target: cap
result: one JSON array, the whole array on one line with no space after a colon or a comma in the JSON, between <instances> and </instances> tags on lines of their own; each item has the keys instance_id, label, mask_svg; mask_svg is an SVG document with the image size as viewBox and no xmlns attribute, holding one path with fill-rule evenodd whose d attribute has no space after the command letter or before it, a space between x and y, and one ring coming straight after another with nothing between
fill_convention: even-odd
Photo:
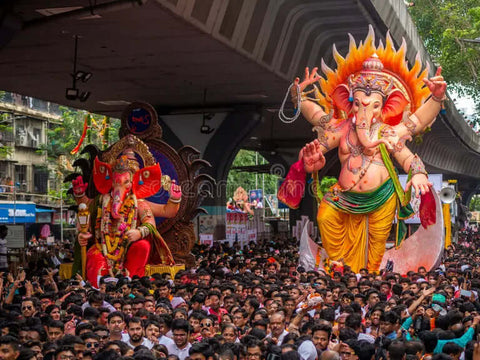
<instances>
[{"instance_id":1,"label":"cap","mask_svg":"<svg viewBox=\"0 0 480 360\"><path fill-rule=\"evenodd\" d=\"M184 299L181 297L173 297L171 301L172 308L175 309L185 303L186 303Z\"/></svg>"}]
</instances>

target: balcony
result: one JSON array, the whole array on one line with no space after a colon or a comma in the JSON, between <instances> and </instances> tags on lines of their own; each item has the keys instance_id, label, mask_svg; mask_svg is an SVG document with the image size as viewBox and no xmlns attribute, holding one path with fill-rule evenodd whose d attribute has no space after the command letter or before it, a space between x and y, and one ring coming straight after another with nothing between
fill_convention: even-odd
<instances>
[{"instance_id":1,"label":"balcony","mask_svg":"<svg viewBox=\"0 0 480 360\"><path fill-rule=\"evenodd\" d=\"M40 194L23 191L19 190L17 186L16 191L13 191L13 186L0 185L0 200L13 202L18 201L29 201L35 203L36 205L56 208L60 208L62 205L62 199L54 197L50 195L46 194ZM71 201L68 197L63 200L63 206L69 206Z\"/></svg>"}]
</instances>

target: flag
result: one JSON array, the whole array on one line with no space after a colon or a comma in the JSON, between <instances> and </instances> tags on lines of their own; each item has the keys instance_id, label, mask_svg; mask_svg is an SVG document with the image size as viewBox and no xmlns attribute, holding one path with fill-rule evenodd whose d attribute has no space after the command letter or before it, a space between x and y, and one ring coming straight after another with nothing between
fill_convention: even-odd
<instances>
[{"instance_id":1,"label":"flag","mask_svg":"<svg viewBox=\"0 0 480 360\"><path fill-rule=\"evenodd\" d=\"M300 240L299 255L299 266L304 267L307 272L314 270L323 269L323 264L321 263L322 257L321 249L319 245L314 242L310 237L308 231L308 227L309 221L306 221L303 228L302 233Z\"/></svg>"}]
</instances>

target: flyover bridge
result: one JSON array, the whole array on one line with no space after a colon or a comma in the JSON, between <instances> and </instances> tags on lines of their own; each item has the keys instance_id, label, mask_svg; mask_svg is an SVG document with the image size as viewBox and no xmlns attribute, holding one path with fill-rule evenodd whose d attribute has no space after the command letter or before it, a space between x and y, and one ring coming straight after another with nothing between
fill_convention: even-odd
<instances>
[{"instance_id":1,"label":"flyover bridge","mask_svg":"<svg viewBox=\"0 0 480 360\"><path fill-rule=\"evenodd\" d=\"M184 144L194 145L213 166L213 175L220 184L225 180L236 153L241 148L257 150L273 164L286 168L296 159L299 149L314 136L305 120L300 119L290 126L278 121L277 112L289 84L294 77L302 74L305 66L319 66L322 57L331 65L331 47L334 42L339 52L346 55L348 48L348 32L358 39L364 39L371 23L378 39L383 39L388 29L397 45L405 38L408 49L408 59L412 64L418 51L424 63L430 61L403 2L398 0L99 0L92 2L84 0L5 0L2 6L0 34L0 89L30 96L115 117L120 115L126 104L135 100L148 101L158 110L166 141L176 148ZM425 161L431 172L441 172L459 180L460 189L471 193L475 191L480 174L480 142L478 138L450 102L446 115L440 115L431 132L425 135L423 144L411 146ZM94 74L88 82L77 81L76 88L92 93L85 102L66 100L64 91L72 85L74 36L78 36L77 69ZM225 195L221 187L209 210L224 210ZM338 164L333 153L325 173L338 173Z\"/></svg>"}]
</instances>

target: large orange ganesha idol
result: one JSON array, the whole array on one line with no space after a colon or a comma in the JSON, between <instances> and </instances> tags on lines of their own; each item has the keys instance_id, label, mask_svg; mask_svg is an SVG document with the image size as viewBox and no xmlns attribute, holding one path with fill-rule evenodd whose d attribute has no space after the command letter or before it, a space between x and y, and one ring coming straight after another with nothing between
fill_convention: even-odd
<instances>
[{"instance_id":1,"label":"large orange ganesha idol","mask_svg":"<svg viewBox=\"0 0 480 360\"><path fill-rule=\"evenodd\" d=\"M93 180L96 190L101 194L94 199L87 198L85 191L88 185L84 183L81 176L72 181L74 195L77 203L88 205L92 220L89 226L89 231L79 231L79 244L83 247L88 247L86 259L86 277L96 287L98 275L114 274L126 268L130 275L144 276L146 263L153 257L158 264L174 265L174 259L167 245L156 229L155 217L160 216L168 218L174 217L178 211L182 194L180 186L172 182L169 189L169 201L165 204L154 204L145 199L154 195L162 188L162 173L160 167L148 150L145 144L133 135L128 135L115 144L111 149L102 154L102 162L97 156L94 161Z\"/></svg>"},{"instance_id":2,"label":"large orange ganesha idol","mask_svg":"<svg viewBox=\"0 0 480 360\"><path fill-rule=\"evenodd\" d=\"M307 67L304 81L296 79L291 88L292 101L318 133L318 138L302 149L299 162L307 172L315 174L325 166L325 153L336 148L342 166L337 182L323 198L319 204L317 218L323 246L332 260L342 260L357 272L363 267L375 272L379 269L395 215L397 214L398 225L396 235L397 247L404 240L406 232L401 220L409 217L412 213L409 203L412 187L417 196L422 196L422 204L433 204L429 211L421 211L428 223L422 222L425 227L435 222L435 202L432 198L428 176L422 160L408 149L406 142L432 124L443 105L446 95L446 85L439 68L433 78L427 79L427 69L422 71L419 58L410 70L405 58L406 50L405 41L397 52L388 33L385 44L376 45L371 26L367 39L357 47L355 40L351 37L348 55L344 59L334 48L333 53L338 68L333 71L322 62L322 68L325 78L318 75L315 67L311 73ZM405 192L401 187L391 156L410 177ZM279 192L285 196L287 184ZM310 91L303 91L310 85L315 87Z\"/></svg>"}]
</instances>

